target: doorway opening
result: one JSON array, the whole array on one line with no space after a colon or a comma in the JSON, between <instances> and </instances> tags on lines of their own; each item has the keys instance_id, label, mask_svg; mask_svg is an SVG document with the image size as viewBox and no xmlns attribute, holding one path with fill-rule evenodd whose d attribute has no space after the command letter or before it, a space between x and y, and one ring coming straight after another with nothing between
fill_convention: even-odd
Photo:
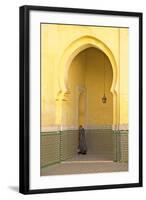
<instances>
[{"instance_id":1,"label":"doorway opening","mask_svg":"<svg viewBox=\"0 0 146 200\"><path fill-rule=\"evenodd\" d=\"M72 114L72 119L71 123L78 128L80 124L84 127L86 135L86 139L88 151L87 155L83 157L79 156L76 154L74 158L71 158L71 160L99 160L113 160L113 136L112 132L113 114L113 96L110 90L112 84L113 78L113 74L111 64L107 56L100 50L91 46L90 48L85 49L75 56L70 65L68 72L68 76L67 83L69 92L71 96L70 101L70 106L68 112ZM107 102L103 104L102 99L104 93L106 94Z\"/></svg>"}]
</instances>

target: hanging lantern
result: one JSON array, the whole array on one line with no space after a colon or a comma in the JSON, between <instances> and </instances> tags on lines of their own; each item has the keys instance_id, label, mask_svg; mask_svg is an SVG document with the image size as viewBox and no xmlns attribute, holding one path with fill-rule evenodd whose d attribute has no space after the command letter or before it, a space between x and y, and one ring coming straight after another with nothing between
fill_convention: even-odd
<instances>
[{"instance_id":1,"label":"hanging lantern","mask_svg":"<svg viewBox=\"0 0 146 200\"><path fill-rule=\"evenodd\" d=\"M104 94L102 98L102 103L106 103L107 99L106 95L105 94L105 53L104 56Z\"/></svg>"},{"instance_id":2,"label":"hanging lantern","mask_svg":"<svg viewBox=\"0 0 146 200\"><path fill-rule=\"evenodd\" d=\"M104 93L104 96L102 98L102 103L106 103L107 99Z\"/></svg>"}]
</instances>

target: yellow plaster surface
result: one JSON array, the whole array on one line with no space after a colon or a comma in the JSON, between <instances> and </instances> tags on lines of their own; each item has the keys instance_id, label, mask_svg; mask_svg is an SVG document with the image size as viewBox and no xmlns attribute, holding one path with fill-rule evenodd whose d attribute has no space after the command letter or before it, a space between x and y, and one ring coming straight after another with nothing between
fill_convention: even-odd
<instances>
[{"instance_id":1,"label":"yellow plaster surface","mask_svg":"<svg viewBox=\"0 0 146 200\"><path fill-rule=\"evenodd\" d=\"M85 125L116 124L128 124L128 28L99 27L85 26L59 25L51 24L42 24L41 27L41 128L56 126L77 127L79 123L84 123ZM106 60L106 86L107 104L102 104L101 99L103 95L103 57L104 53Z\"/></svg>"}]
</instances>

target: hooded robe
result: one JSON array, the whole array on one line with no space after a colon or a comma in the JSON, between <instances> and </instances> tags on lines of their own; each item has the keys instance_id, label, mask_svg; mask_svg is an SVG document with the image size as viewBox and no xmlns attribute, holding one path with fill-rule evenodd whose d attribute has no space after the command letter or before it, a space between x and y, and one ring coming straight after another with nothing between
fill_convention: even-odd
<instances>
[{"instance_id":1,"label":"hooded robe","mask_svg":"<svg viewBox=\"0 0 146 200\"><path fill-rule=\"evenodd\" d=\"M79 128L79 144L78 149L79 147L79 152L84 154L85 153L87 152L87 147L86 143L85 132L84 128Z\"/></svg>"}]
</instances>

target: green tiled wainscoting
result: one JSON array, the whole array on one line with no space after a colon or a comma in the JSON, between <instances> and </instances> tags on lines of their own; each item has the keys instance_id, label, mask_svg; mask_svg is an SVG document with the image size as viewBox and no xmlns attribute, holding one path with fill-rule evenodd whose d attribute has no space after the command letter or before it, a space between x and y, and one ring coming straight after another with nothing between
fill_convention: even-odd
<instances>
[{"instance_id":1,"label":"green tiled wainscoting","mask_svg":"<svg viewBox=\"0 0 146 200\"><path fill-rule=\"evenodd\" d=\"M61 134L61 161L66 160L72 157L77 153L78 141L78 131L76 130L68 130L66 131L62 131Z\"/></svg>"},{"instance_id":2,"label":"green tiled wainscoting","mask_svg":"<svg viewBox=\"0 0 146 200\"><path fill-rule=\"evenodd\" d=\"M120 161L121 161L124 162L122 161L128 162L128 131L120 131L120 142L121 156Z\"/></svg>"},{"instance_id":3,"label":"green tiled wainscoting","mask_svg":"<svg viewBox=\"0 0 146 200\"><path fill-rule=\"evenodd\" d=\"M78 130L69 130L65 131L51 132L41 133L41 167L44 167L61 161L66 160L70 158L77 153L78 141Z\"/></svg>"},{"instance_id":4,"label":"green tiled wainscoting","mask_svg":"<svg viewBox=\"0 0 146 200\"><path fill-rule=\"evenodd\" d=\"M128 162L128 131L114 131L113 134L114 150L114 161L127 162Z\"/></svg>"},{"instance_id":5,"label":"green tiled wainscoting","mask_svg":"<svg viewBox=\"0 0 146 200\"><path fill-rule=\"evenodd\" d=\"M59 162L60 162L60 132L50 132L48 133L41 133L41 150L40 148L41 154L41 167L45 167L45 166Z\"/></svg>"},{"instance_id":6,"label":"green tiled wainscoting","mask_svg":"<svg viewBox=\"0 0 146 200\"><path fill-rule=\"evenodd\" d=\"M113 160L117 162L127 162L128 160L128 131L113 131L110 129L91 129L86 130L86 138L88 153L91 154L96 154L106 160ZM41 133L41 167L43 167L63 161L68 159L72 157L77 153L78 141L78 130L65 130L67 131L49 132Z\"/></svg>"},{"instance_id":7,"label":"green tiled wainscoting","mask_svg":"<svg viewBox=\"0 0 146 200\"><path fill-rule=\"evenodd\" d=\"M110 129L96 129L92 130L88 129L90 130L86 130L86 138L88 150L88 153L93 154L98 154L99 156L109 160L113 160L113 143L112 130Z\"/></svg>"}]
</instances>

